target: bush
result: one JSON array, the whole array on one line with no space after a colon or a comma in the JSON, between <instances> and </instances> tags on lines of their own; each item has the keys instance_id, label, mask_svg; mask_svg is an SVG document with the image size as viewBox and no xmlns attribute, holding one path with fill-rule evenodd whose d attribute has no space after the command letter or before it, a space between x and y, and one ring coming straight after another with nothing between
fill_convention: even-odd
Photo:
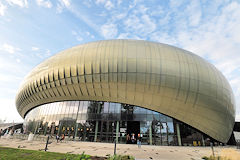
<instances>
[{"instance_id":1,"label":"bush","mask_svg":"<svg viewBox=\"0 0 240 160\"><path fill-rule=\"evenodd\" d=\"M135 160L135 158L131 156L127 155L112 155L114 156L108 155L107 159L110 160Z\"/></svg>"},{"instance_id":2,"label":"bush","mask_svg":"<svg viewBox=\"0 0 240 160\"><path fill-rule=\"evenodd\" d=\"M86 155L84 151L80 156L80 160L92 160L90 158L91 156L90 155Z\"/></svg>"}]
</instances>

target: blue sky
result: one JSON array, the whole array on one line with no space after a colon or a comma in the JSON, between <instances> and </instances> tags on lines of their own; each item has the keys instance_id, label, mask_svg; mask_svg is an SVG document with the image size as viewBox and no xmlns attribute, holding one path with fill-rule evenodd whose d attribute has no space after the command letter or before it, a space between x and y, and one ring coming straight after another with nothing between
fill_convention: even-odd
<instances>
[{"instance_id":1,"label":"blue sky","mask_svg":"<svg viewBox=\"0 0 240 160\"><path fill-rule=\"evenodd\" d=\"M240 115L240 1L228 0L194 0L190 1L180 0L136 0L132 1L128 0L117 0L113 1L107 0L57 0L53 1L49 0L0 0L0 106L1 108L0 119L5 119L9 122L15 121L22 121L15 108L15 95L22 80L32 68L44 60L58 52L76 45L92 41L107 39L140 39L153 41L170 44L190 51L206 59L217 67L225 76L229 81L233 89L235 96L237 108L237 115Z\"/></svg>"}]
</instances>

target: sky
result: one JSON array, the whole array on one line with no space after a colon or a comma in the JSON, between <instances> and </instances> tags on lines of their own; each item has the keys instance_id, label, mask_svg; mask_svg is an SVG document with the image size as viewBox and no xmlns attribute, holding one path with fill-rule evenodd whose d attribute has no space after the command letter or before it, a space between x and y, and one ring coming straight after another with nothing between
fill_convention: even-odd
<instances>
[{"instance_id":1,"label":"sky","mask_svg":"<svg viewBox=\"0 0 240 160\"><path fill-rule=\"evenodd\" d=\"M20 84L28 73L37 65L51 56L61 51L77 45L93 41L108 39L137 39L146 40L164 43L188 50L202 57L217 67L224 75L228 80L234 92L236 103L236 114L240 120L240 0L234 0L151 0L117 0L113 1L109 0L42 0L0 0L0 110L0 119L9 122L23 122L16 109L15 102L15 97Z\"/></svg>"}]
</instances>

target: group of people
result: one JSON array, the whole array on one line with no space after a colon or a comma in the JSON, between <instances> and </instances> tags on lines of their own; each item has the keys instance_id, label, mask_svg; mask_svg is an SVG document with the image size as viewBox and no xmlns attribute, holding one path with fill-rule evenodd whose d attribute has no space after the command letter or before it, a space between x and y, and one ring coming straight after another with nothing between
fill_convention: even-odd
<instances>
[{"instance_id":1,"label":"group of people","mask_svg":"<svg viewBox=\"0 0 240 160\"><path fill-rule=\"evenodd\" d=\"M14 133L14 128L9 129L11 128L9 128L5 130L1 129L0 132L0 139L2 135L3 136L8 134L12 136Z\"/></svg>"},{"instance_id":2,"label":"group of people","mask_svg":"<svg viewBox=\"0 0 240 160\"><path fill-rule=\"evenodd\" d=\"M65 135L64 134L60 135L62 136L56 135L57 144L58 142L59 140L60 142L64 140L65 139Z\"/></svg>"},{"instance_id":3,"label":"group of people","mask_svg":"<svg viewBox=\"0 0 240 160\"><path fill-rule=\"evenodd\" d=\"M133 132L130 137L129 133L128 135L127 133L127 144L135 144L137 142L139 149L141 146L142 138L142 134L138 133L137 138Z\"/></svg>"}]
</instances>

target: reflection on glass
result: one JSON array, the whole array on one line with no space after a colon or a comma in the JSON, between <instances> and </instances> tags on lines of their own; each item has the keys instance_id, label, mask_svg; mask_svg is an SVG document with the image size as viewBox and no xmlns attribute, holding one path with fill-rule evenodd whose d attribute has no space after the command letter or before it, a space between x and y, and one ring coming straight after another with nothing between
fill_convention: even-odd
<instances>
[{"instance_id":1,"label":"reflection on glass","mask_svg":"<svg viewBox=\"0 0 240 160\"><path fill-rule=\"evenodd\" d=\"M69 140L73 139L83 141L113 142L118 130L120 136L118 139L119 143L126 143L126 138L127 134L131 128L135 128L135 135L139 133L143 134L142 143L145 144L150 144L150 139L152 139L152 144L161 145L176 145L177 141L175 127L175 121L171 118L160 113L136 106L132 105L109 102L83 101L67 101L63 102L58 102L46 104L33 109L26 115L24 123L24 132L28 133L31 132L37 134L44 135L48 134L53 136L58 135L65 134ZM186 132L181 133L185 139L182 141L188 144L194 140L198 140L201 135L193 129L188 128L189 132L185 133ZM190 134L192 136L185 136ZM180 127L183 128L184 124Z\"/></svg>"}]
</instances>

